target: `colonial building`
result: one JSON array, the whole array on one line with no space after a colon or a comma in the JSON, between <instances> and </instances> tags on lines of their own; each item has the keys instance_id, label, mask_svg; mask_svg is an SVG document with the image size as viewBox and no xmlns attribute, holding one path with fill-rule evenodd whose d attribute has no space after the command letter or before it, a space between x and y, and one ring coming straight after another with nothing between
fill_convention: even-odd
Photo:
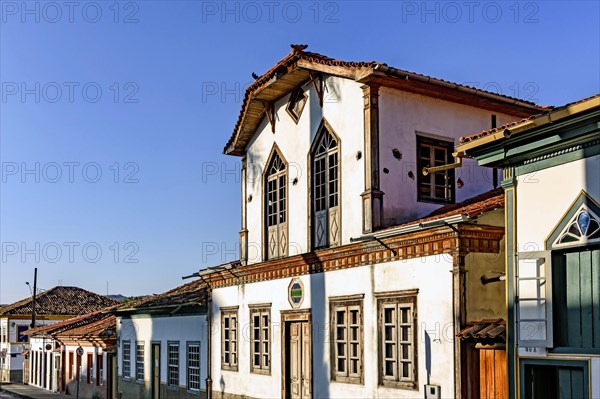
<instances>
[{"instance_id":1,"label":"colonial building","mask_svg":"<svg viewBox=\"0 0 600 399\"><path fill-rule=\"evenodd\" d=\"M240 233L240 261L199 272L211 293L210 318L220 329L210 348L211 375L206 384L221 398L387 397L392 398L471 396L479 394L479 361L475 362L475 343L454 338L472 321L506 320L504 283L482 284L504 271L504 238L503 195L494 172L466 159L462 169L422 174L423 168L451 163L453 150L463 132L485 129L542 111L532 103L393 68L378 62L347 62L304 51L306 46L294 46L291 52L248 87L235 128L223 152L242 157L242 227Z\"/></svg>"},{"instance_id":2,"label":"colonial building","mask_svg":"<svg viewBox=\"0 0 600 399\"><path fill-rule=\"evenodd\" d=\"M28 337L22 333L31 328L32 318L33 302L31 297L0 308L0 350L7 354L2 364L1 374L3 381L10 381L17 382L28 381L23 379L23 358L22 353ZM40 326L53 323L79 315L86 314L106 307L115 303L114 301L105 297L77 287L58 286L38 294L35 303L36 326Z\"/></svg>"},{"instance_id":3,"label":"colonial building","mask_svg":"<svg viewBox=\"0 0 600 399\"><path fill-rule=\"evenodd\" d=\"M208 374L207 358L208 350L208 327L206 317L206 290L202 281L198 280L175 288L167 292L123 304L112 312L117 318L118 387L116 387L114 397L123 399L138 398L166 399L171 398L196 398L206 396L204 382Z\"/></svg>"},{"instance_id":4,"label":"colonial building","mask_svg":"<svg viewBox=\"0 0 600 399\"><path fill-rule=\"evenodd\" d=\"M534 398L564 397L577 398L600 398L600 285L600 95L596 95L495 129L489 129L463 139L457 148L458 156L474 158L482 165L505 169L502 184L506 191L506 269L508 316L507 324L509 397Z\"/></svg>"},{"instance_id":5,"label":"colonial building","mask_svg":"<svg viewBox=\"0 0 600 399\"><path fill-rule=\"evenodd\" d=\"M62 392L87 399L100 399L113 398L115 382L116 362L115 340L116 334L116 320L115 315L107 314L108 308L103 310L69 319L56 323L28 330L24 333L30 336L30 348L28 352L28 359L25 363L28 384L55 392Z\"/></svg>"}]
</instances>

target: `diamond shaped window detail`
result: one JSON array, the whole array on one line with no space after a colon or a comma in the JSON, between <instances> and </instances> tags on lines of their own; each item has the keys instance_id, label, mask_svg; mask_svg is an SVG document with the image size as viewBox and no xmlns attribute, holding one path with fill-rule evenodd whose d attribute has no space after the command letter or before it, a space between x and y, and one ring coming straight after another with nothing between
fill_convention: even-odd
<instances>
[{"instance_id":1,"label":"diamond shaped window detail","mask_svg":"<svg viewBox=\"0 0 600 399\"><path fill-rule=\"evenodd\" d=\"M299 89L294 90L290 96L290 100L286 108L287 111L294 121L296 123L298 123L304 107L306 104L308 97L301 88L297 88Z\"/></svg>"}]
</instances>

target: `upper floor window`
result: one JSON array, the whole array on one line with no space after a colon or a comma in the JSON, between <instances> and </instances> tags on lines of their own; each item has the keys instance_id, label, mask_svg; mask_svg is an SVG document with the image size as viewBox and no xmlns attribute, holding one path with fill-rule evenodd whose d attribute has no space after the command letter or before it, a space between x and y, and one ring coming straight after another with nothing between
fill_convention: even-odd
<instances>
[{"instance_id":1,"label":"upper floor window","mask_svg":"<svg viewBox=\"0 0 600 399\"><path fill-rule=\"evenodd\" d=\"M453 162L452 157L452 153L454 145L453 141L445 141L417 135L417 163L418 201L425 201L447 203L453 203L455 200L455 174L454 169L432 173L425 176L421 173L422 167L431 167L445 165Z\"/></svg>"},{"instance_id":2,"label":"upper floor window","mask_svg":"<svg viewBox=\"0 0 600 399\"><path fill-rule=\"evenodd\" d=\"M144 352L145 354L144 342L138 341L136 343L136 350L135 377L136 381L144 381Z\"/></svg>"},{"instance_id":3,"label":"upper floor window","mask_svg":"<svg viewBox=\"0 0 600 399\"><path fill-rule=\"evenodd\" d=\"M303 88L298 88L292 92L289 102L286 109L289 114L296 123L298 123L304 107L307 101L307 96L302 89Z\"/></svg>"},{"instance_id":4,"label":"upper floor window","mask_svg":"<svg viewBox=\"0 0 600 399\"><path fill-rule=\"evenodd\" d=\"M123 378L131 378L131 341L122 341L122 374ZM70 364L73 365L73 360L72 358L73 352L70 352ZM72 379L72 369L71 369L69 378Z\"/></svg>"},{"instance_id":5,"label":"upper floor window","mask_svg":"<svg viewBox=\"0 0 600 399\"><path fill-rule=\"evenodd\" d=\"M286 165L275 149L268 164L265 179L266 237L267 255L267 259L272 259L285 256L287 255L287 170Z\"/></svg>"},{"instance_id":6,"label":"upper floor window","mask_svg":"<svg viewBox=\"0 0 600 399\"><path fill-rule=\"evenodd\" d=\"M332 133L325 122L317 135L312 151L312 205L313 219L312 228L313 248L317 249L340 244L340 220L339 193L340 189L339 168L339 140Z\"/></svg>"}]
</instances>

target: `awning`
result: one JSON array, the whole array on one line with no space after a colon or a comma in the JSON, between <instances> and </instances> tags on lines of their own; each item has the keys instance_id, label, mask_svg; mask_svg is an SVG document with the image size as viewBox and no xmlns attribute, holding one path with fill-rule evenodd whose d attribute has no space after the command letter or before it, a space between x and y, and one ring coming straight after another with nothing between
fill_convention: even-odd
<instances>
[{"instance_id":1,"label":"awning","mask_svg":"<svg viewBox=\"0 0 600 399\"><path fill-rule=\"evenodd\" d=\"M493 320L483 320L476 322L470 322L467 327L461 330L456 336L463 340L486 344L502 343L506 343L506 322L502 319L495 319Z\"/></svg>"}]
</instances>

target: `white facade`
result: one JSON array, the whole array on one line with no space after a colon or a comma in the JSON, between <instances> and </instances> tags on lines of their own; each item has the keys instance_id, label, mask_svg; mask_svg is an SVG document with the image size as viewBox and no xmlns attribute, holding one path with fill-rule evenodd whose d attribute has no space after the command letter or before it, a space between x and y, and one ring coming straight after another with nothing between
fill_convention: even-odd
<instances>
[{"instance_id":1,"label":"white facade","mask_svg":"<svg viewBox=\"0 0 600 399\"><path fill-rule=\"evenodd\" d=\"M305 297L299 309L310 309L312 313L313 341L313 397L345 398L356 397L411 398L424 396L423 385L428 383L441 386L443 397L451 396L453 392L453 382L452 365L454 361L454 341L452 316L452 258L448 256L432 256L422 258L361 267L300 277L304 287ZM272 398L281 396L282 368L282 341L280 311L291 311L292 307L288 299L288 289L291 279L281 279L272 281L235 286L214 290L213 295L214 325L220 325L220 307L239 306L239 371L222 370L220 366L222 352L220 334L213 337L213 376L215 395L221 390L226 393L259 398ZM418 320L418 390L396 389L378 386L378 368L377 307L375 293L419 289L417 296ZM330 329L329 298L349 295L363 295L364 335L364 384L330 382ZM272 347L271 375L254 374L250 372L250 332L249 305L271 303Z\"/></svg>"},{"instance_id":2,"label":"white facade","mask_svg":"<svg viewBox=\"0 0 600 399\"><path fill-rule=\"evenodd\" d=\"M546 247L546 241L572 204L583 191L596 202L600 202L600 154L518 176L515 193L517 199L516 214L517 223L516 236L518 251L522 253L527 253L533 251L544 251ZM553 353L540 345L535 346L518 348L518 354L523 360L527 358L553 360L579 360L589 364L589 381L590 393L592 398L600 397L600 358L596 355L572 353ZM551 316L548 316L545 333L550 334L554 327ZM550 295L551 287L547 287L546 295ZM551 314L551 306L544 310ZM591 328L590 325L582 328Z\"/></svg>"},{"instance_id":3,"label":"white facade","mask_svg":"<svg viewBox=\"0 0 600 399\"><path fill-rule=\"evenodd\" d=\"M202 315L149 316L145 315L117 316L118 358L118 376L121 380L136 383L150 387L152 372L152 345L160 345L160 385L169 385L168 375L169 343L177 343L179 347L179 380L177 387L169 387L185 391L190 391L187 380L188 360L187 352L189 344L200 344L200 382L201 390L205 391L205 380L207 376L207 327L206 316ZM144 344L143 381L136 379L136 344ZM125 341L130 343L130 375L123 375L123 350ZM120 383L118 390L126 397L130 391Z\"/></svg>"}]
</instances>

